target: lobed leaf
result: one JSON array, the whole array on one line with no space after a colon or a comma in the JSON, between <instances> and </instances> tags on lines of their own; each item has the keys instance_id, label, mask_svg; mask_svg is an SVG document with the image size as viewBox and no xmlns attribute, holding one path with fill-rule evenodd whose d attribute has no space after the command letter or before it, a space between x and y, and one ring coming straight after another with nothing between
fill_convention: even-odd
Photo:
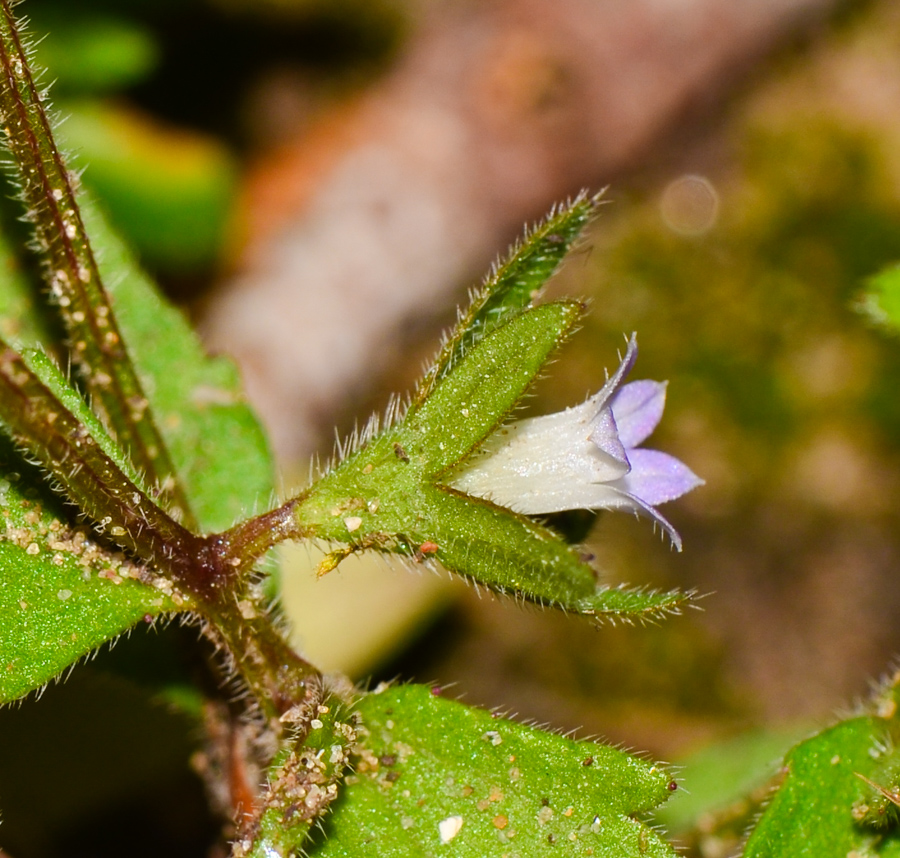
<instances>
[{"instance_id":1,"label":"lobed leaf","mask_svg":"<svg viewBox=\"0 0 900 858\"><path fill-rule=\"evenodd\" d=\"M664 770L610 747L551 734L437 696L423 686L400 686L365 696L357 707L363 722L355 758L355 772L344 779L343 787L323 825L322 839L314 840L307 853L316 858L344 858L372 853L387 858L539 856L594 856L598 858L672 858L676 854L651 828L634 817L663 803L675 784Z\"/></svg>"}]
</instances>

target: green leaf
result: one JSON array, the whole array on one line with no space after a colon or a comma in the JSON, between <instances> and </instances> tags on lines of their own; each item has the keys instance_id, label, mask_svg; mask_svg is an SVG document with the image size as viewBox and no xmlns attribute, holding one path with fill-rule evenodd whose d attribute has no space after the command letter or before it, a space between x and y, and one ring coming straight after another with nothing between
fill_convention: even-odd
<instances>
[{"instance_id":1,"label":"green leaf","mask_svg":"<svg viewBox=\"0 0 900 858\"><path fill-rule=\"evenodd\" d=\"M67 10L58 5L53 9L37 9L31 16L30 32L37 37L36 52L38 65L48 69L48 79L54 80L54 89L102 92L134 84L149 74L157 63L158 51L151 32L143 26L123 18Z\"/></svg>"},{"instance_id":2,"label":"green leaf","mask_svg":"<svg viewBox=\"0 0 900 858\"><path fill-rule=\"evenodd\" d=\"M96 543L87 527L74 529L61 512L58 500L47 496L34 469L23 467L5 439L0 457L0 522L3 528L0 539L0 703L10 702L47 683L65 668L145 617L150 619L164 612L191 609L191 604L155 576Z\"/></svg>"},{"instance_id":3,"label":"green leaf","mask_svg":"<svg viewBox=\"0 0 900 858\"><path fill-rule=\"evenodd\" d=\"M849 856L897 855L896 839L857 822L852 811L855 804L871 794L871 789L858 775L875 778L884 736L884 720L876 717L858 717L840 723L799 744L785 757L784 778L748 841L744 858L845 858Z\"/></svg>"},{"instance_id":4,"label":"green leaf","mask_svg":"<svg viewBox=\"0 0 900 858\"><path fill-rule=\"evenodd\" d=\"M612 748L543 732L439 697L423 686L402 686L369 695L358 704L363 723L353 774L347 778L323 825L324 839L307 849L314 858L347 858L370 854L385 858L528 856L558 855L622 858L676 855L655 831L634 817L663 803L671 790L672 779L664 770Z\"/></svg>"},{"instance_id":5,"label":"green leaf","mask_svg":"<svg viewBox=\"0 0 900 858\"><path fill-rule=\"evenodd\" d=\"M83 99L68 101L61 105L67 120L57 131L62 145L79 155L78 162L87 165L83 180L109 214L110 220L140 255L155 269L186 275L207 269L214 264L224 246L236 190L237 166L229 151L212 137L171 128L116 104Z\"/></svg>"},{"instance_id":6,"label":"green leaf","mask_svg":"<svg viewBox=\"0 0 900 858\"><path fill-rule=\"evenodd\" d=\"M869 280L860 305L861 311L877 324L888 328L900 333L900 264L895 264L884 269Z\"/></svg>"},{"instance_id":7,"label":"green leaf","mask_svg":"<svg viewBox=\"0 0 900 858\"><path fill-rule=\"evenodd\" d=\"M680 832L688 829L704 816L707 820L737 804L750 808L752 804L746 801L747 795L764 787L775 773L786 751L809 733L810 729L793 727L769 730L754 730L716 742L677 762L681 783L685 786L660 811L658 817L668 830Z\"/></svg>"},{"instance_id":8,"label":"green leaf","mask_svg":"<svg viewBox=\"0 0 900 858\"><path fill-rule=\"evenodd\" d=\"M256 504L267 505L273 490L273 464L264 431L245 398L236 367L228 358L209 358L184 316L164 299L90 201L82 199L82 211L87 229L100 258L100 269L109 288L121 330L148 397L152 410L201 526L208 531L222 530L253 512Z\"/></svg>"},{"instance_id":9,"label":"green leaf","mask_svg":"<svg viewBox=\"0 0 900 858\"><path fill-rule=\"evenodd\" d=\"M169 590L148 571L128 564L90 539L90 530L74 531L62 503L50 494L44 479L4 442L0 462L5 538L0 544L0 629L0 703L13 700L41 686L79 659L142 619L166 612L191 609L191 603ZM120 325L199 521L209 530L223 530L257 501L265 504L272 490L271 460L262 430L243 398L236 370L228 360L207 358L185 319L162 299L94 210L85 206L90 231L102 258L101 268L111 284ZM5 315L0 327L13 329L25 342L50 346L42 313L12 258L0 283L0 309L24 313L16 318ZM42 376L89 423L75 392L44 364Z\"/></svg>"},{"instance_id":10,"label":"green leaf","mask_svg":"<svg viewBox=\"0 0 900 858\"><path fill-rule=\"evenodd\" d=\"M433 366L427 373L416 394L416 402L422 402L470 349L497 327L532 304L539 291L556 270L600 204L599 196L589 197L582 193L574 201L551 212L545 220L525 235L473 296L468 308L460 317Z\"/></svg>"}]
</instances>

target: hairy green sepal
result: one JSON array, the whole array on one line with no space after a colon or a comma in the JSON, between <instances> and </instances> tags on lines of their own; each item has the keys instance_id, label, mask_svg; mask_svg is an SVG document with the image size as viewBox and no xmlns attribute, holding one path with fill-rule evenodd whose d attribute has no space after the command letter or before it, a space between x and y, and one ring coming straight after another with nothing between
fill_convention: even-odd
<instances>
[{"instance_id":1,"label":"hairy green sepal","mask_svg":"<svg viewBox=\"0 0 900 858\"><path fill-rule=\"evenodd\" d=\"M423 402L441 379L447 376L465 354L482 339L514 315L532 305L545 283L555 272L595 212L600 201L599 196L591 197L581 193L574 201L555 210L523 238L487 278L482 287L475 292L467 309L461 313L457 324L447 339L440 353L420 385L415 397L417 403Z\"/></svg>"},{"instance_id":2,"label":"hairy green sepal","mask_svg":"<svg viewBox=\"0 0 900 858\"><path fill-rule=\"evenodd\" d=\"M544 304L514 315L469 349L420 406L414 402L404 420L369 442L316 485L296 511L315 536L343 546L326 561L323 572L349 551L373 549L404 554L420 561L435 559L448 569L500 591L590 615L643 615L677 608L684 596L599 587L596 573L570 545L541 523L484 500L463 494L448 485L448 475L503 423L556 347L579 319L582 305L571 302Z\"/></svg>"}]
</instances>

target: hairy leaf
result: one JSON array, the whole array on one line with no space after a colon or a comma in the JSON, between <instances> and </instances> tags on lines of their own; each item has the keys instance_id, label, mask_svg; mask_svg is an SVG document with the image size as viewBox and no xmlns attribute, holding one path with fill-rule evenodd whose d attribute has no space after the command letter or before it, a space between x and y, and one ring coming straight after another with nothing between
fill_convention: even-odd
<instances>
[{"instance_id":1,"label":"hairy leaf","mask_svg":"<svg viewBox=\"0 0 900 858\"><path fill-rule=\"evenodd\" d=\"M324 821L324 839L307 850L317 858L342 858L370 854L386 858L424 858L444 855L477 858L556 855L616 858L674 856L672 848L636 816L664 802L674 784L666 771L613 748L547 733L438 697L422 685L391 688L365 697L358 707L363 720L353 774L346 777L341 792Z\"/></svg>"},{"instance_id":2,"label":"hairy leaf","mask_svg":"<svg viewBox=\"0 0 900 858\"><path fill-rule=\"evenodd\" d=\"M105 641L113 638L143 618L193 607L183 596L158 589L166 586L148 570L124 563L124 559L90 540L90 530L73 531L74 515L55 498L38 472L22 462L20 455L4 443L0 474L4 481L6 537L0 545L4 557L0 585L0 701L10 701L42 685ZM227 360L205 358L197 339L178 312L166 305L93 209L87 219L108 275L120 271L113 294L122 329L198 519L209 531L227 527L256 500L267 502L271 489L271 461L261 428L243 399L235 369ZM52 346L41 309L12 258L0 283L1 326L29 343ZM44 358L44 377L75 412L78 393L64 390L62 377L53 378ZM80 414L97 438L103 435L81 408Z\"/></svg>"},{"instance_id":3,"label":"hairy leaf","mask_svg":"<svg viewBox=\"0 0 900 858\"><path fill-rule=\"evenodd\" d=\"M73 663L143 618L150 619L161 613L189 609L192 604L151 573L98 544L88 528L74 528L62 513L57 500L35 490L36 473L17 464L15 455L4 440L0 457L0 521L4 530L0 531L0 650L0 703L9 702L43 685Z\"/></svg>"},{"instance_id":4,"label":"hairy leaf","mask_svg":"<svg viewBox=\"0 0 900 858\"><path fill-rule=\"evenodd\" d=\"M896 837L860 823L852 809L873 792L860 776L875 778L884 734L884 721L876 717L857 717L840 723L797 745L784 759L783 779L748 842L743 858L845 858L849 855L869 856L898 854Z\"/></svg>"}]
</instances>

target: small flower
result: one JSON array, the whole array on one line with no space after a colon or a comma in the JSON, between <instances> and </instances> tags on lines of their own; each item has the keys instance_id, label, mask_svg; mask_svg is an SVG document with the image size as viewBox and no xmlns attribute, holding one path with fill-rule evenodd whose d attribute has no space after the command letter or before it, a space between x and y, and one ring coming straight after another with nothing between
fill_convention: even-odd
<instances>
[{"instance_id":1,"label":"small flower","mask_svg":"<svg viewBox=\"0 0 900 858\"><path fill-rule=\"evenodd\" d=\"M625 509L648 515L665 529L677 549L681 550L681 540L675 528L656 510L657 505L677 498L703 483L684 463L665 453L638 447L658 425L665 407L666 383L646 380L622 385L637 356L637 343L633 334L620 366L600 391L580 405L550 415L522 420L503 426L486 440L479 450L452 479L451 487L527 515L540 515L574 509Z\"/></svg>"}]
</instances>

